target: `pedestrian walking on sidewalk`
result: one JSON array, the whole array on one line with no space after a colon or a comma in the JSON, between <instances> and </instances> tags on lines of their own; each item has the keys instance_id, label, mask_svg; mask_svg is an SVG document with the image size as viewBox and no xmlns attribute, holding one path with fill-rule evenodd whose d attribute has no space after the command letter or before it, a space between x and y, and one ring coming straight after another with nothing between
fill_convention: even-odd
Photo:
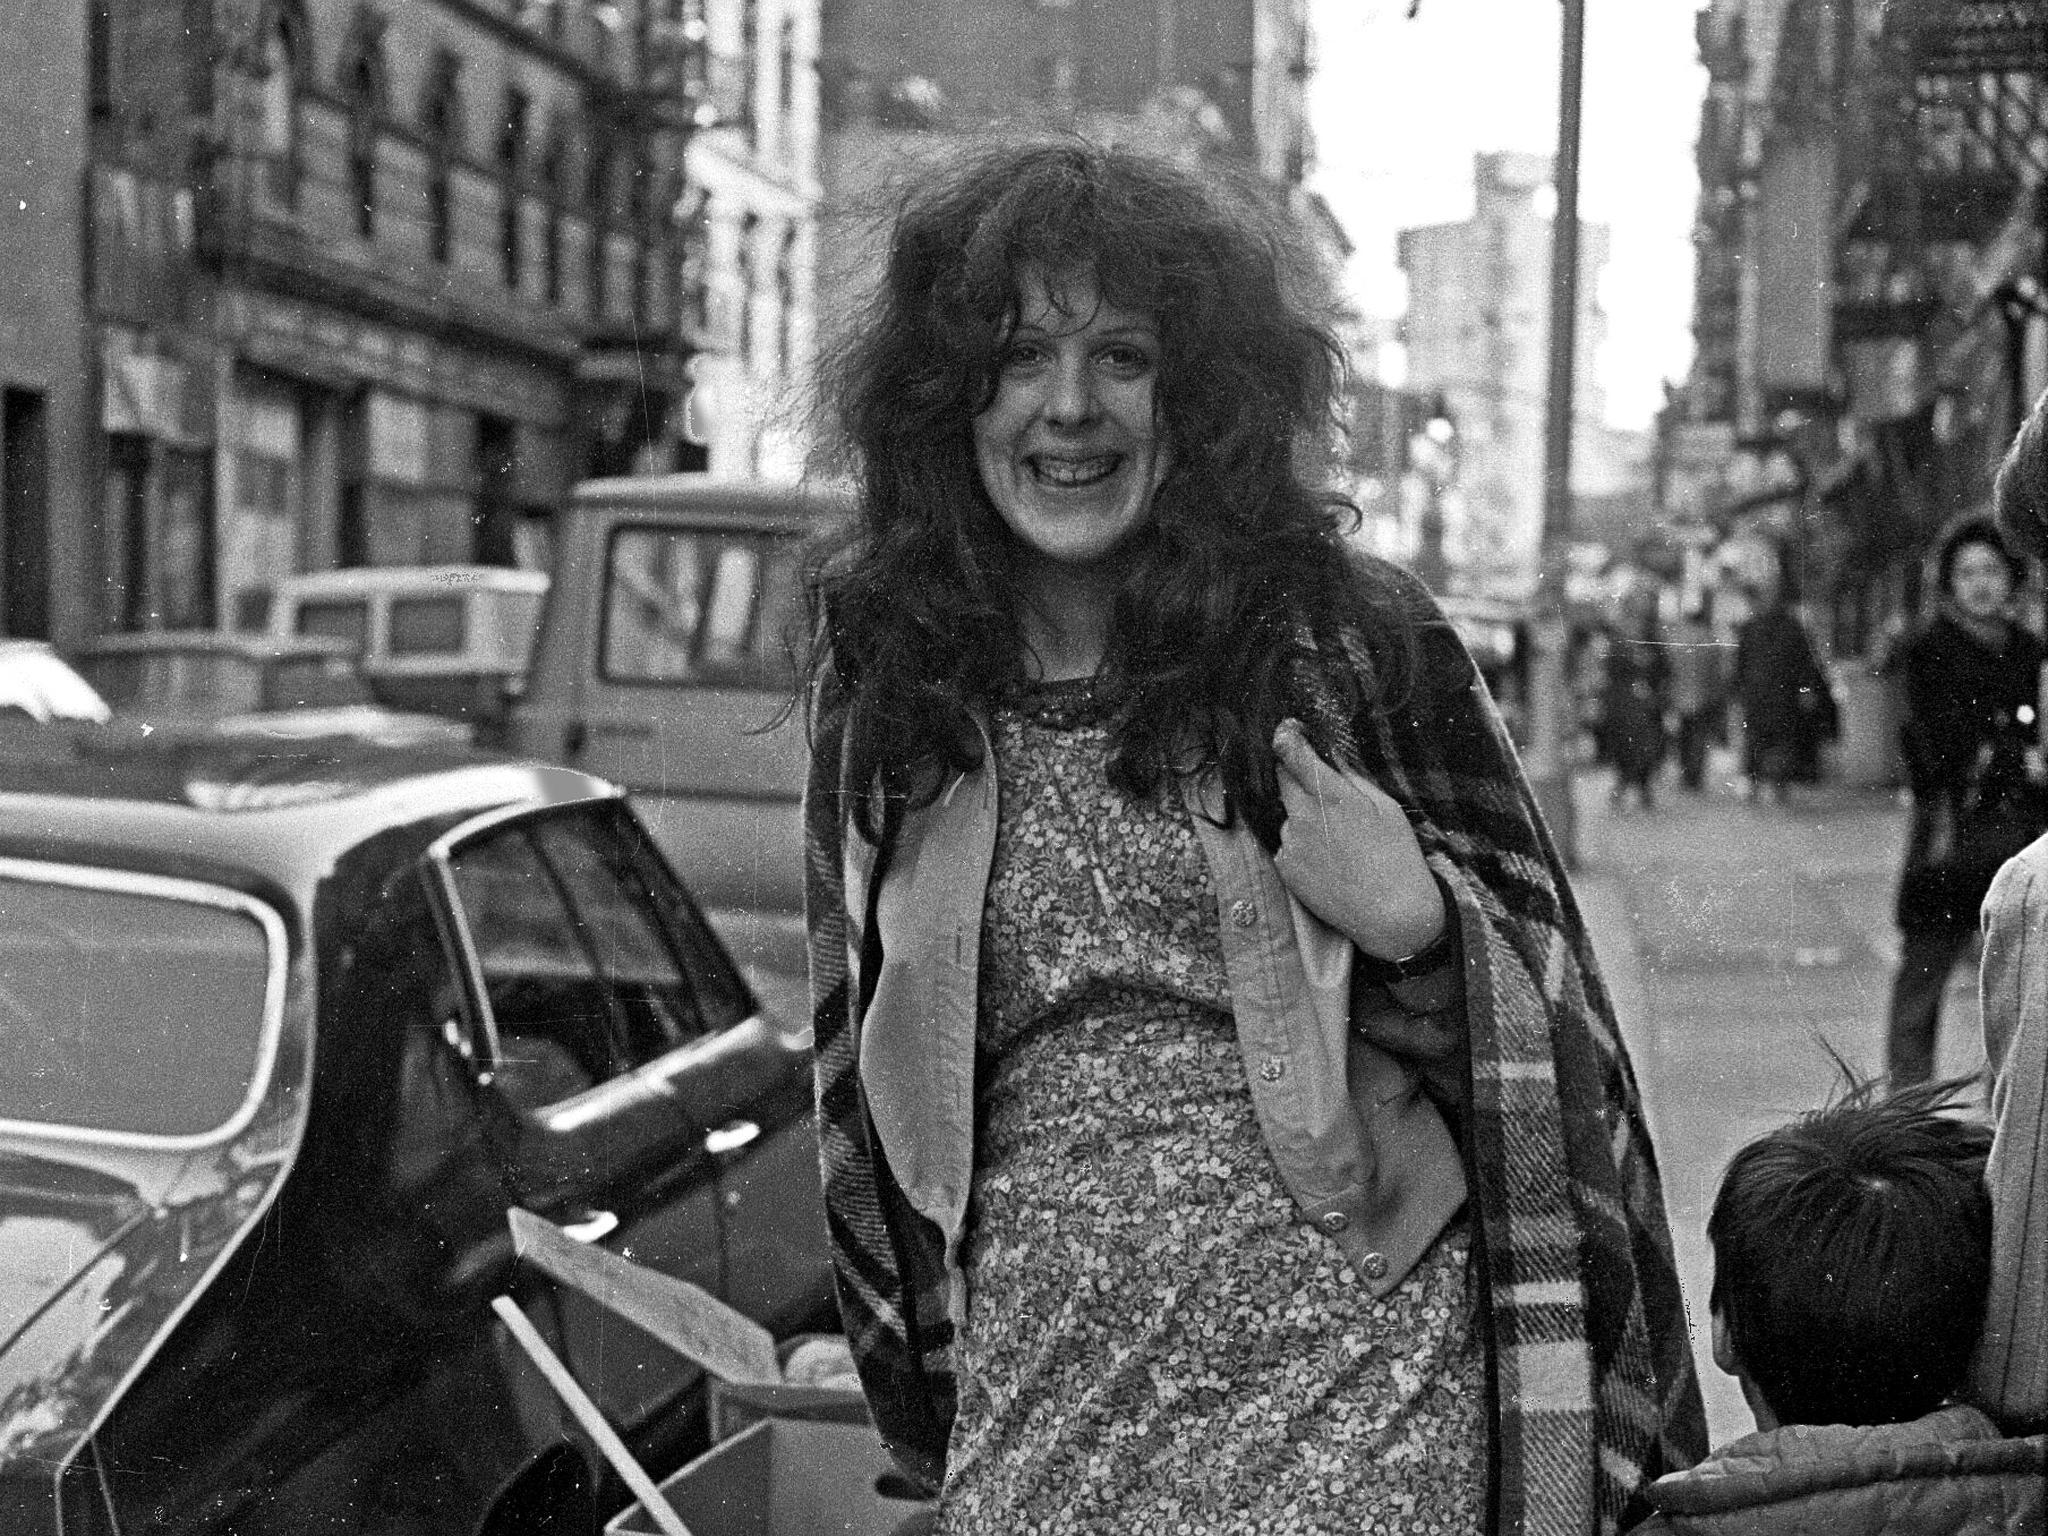
<instances>
[{"instance_id":1,"label":"pedestrian walking on sidewalk","mask_svg":"<svg viewBox=\"0 0 2048 1536\"><path fill-rule=\"evenodd\" d=\"M1631 593L1612 632L1604 658L1600 711L1601 757L1615 769L1610 801L1620 809L1632 792L1643 810L1654 808L1653 782L1665 756L1667 741L1666 721L1670 666L1658 618L1656 589L1650 586Z\"/></svg>"},{"instance_id":2,"label":"pedestrian walking on sidewalk","mask_svg":"<svg viewBox=\"0 0 2048 1536\"><path fill-rule=\"evenodd\" d=\"M1618 1529L1648 1477L1696 1458L1705 1437L1655 1168L1627 1059L1566 879L1472 660L1422 584L1349 543L1350 509L1313 476L1334 417L1339 360L1298 235L1261 196L1174 163L1070 138L984 147L922 173L896 220L878 293L826 376L858 513L813 574L808 910L826 1200L845 1322L875 1420L900 1462L938 1492L940 1533Z\"/></svg>"},{"instance_id":3,"label":"pedestrian walking on sidewalk","mask_svg":"<svg viewBox=\"0 0 2048 1536\"><path fill-rule=\"evenodd\" d=\"M1749 796L1785 801L1789 784L1813 784L1821 778L1821 747L1839 733L1837 704L1806 627L1789 601L1784 580L1776 579L1757 592L1758 610L1738 629L1734 686L1743 716L1745 766Z\"/></svg>"},{"instance_id":4,"label":"pedestrian walking on sidewalk","mask_svg":"<svg viewBox=\"0 0 2048 1536\"><path fill-rule=\"evenodd\" d=\"M1933 576L1940 603L1931 618L1908 636L1889 661L1903 688L1905 707L1900 743L1913 808L1895 905L1902 949L1891 989L1887 1036L1887 1071L1898 1085L1924 1081L1934 1066L1941 999L1950 973L1971 948L1984 898L2000 865L2048 827L2048 783L2044 783L2037 714L2041 697L2042 644L2008 614L2013 591L2023 572L1990 518L1979 514L1953 522L1936 546Z\"/></svg>"},{"instance_id":5,"label":"pedestrian walking on sidewalk","mask_svg":"<svg viewBox=\"0 0 2048 1536\"><path fill-rule=\"evenodd\" d=\"M1697 605L1684 611L1670 633L1670 709L1675 721L1676 753L1681 788L1694 793L1703 790L1709 747L1724 740L1731 652L1713 626L1711 598L1703 593Z\"/></svg>"}]
</instances>

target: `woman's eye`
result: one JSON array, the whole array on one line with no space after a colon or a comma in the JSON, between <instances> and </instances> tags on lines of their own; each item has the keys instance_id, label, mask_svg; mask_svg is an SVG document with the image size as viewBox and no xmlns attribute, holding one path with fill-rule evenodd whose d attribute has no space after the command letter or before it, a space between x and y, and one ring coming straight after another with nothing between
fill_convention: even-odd
<instances>
[{"instance_id":1,"label":"woman's eye","mask_svg":"<svg viewBox=\"0 0 2048 1536\"><path fill-rule=\"evenodd\" d=\"M1111 370L1127 377L1136 377L1151 371L1153 364L1153 355L1144 348L1130 345L1118 345L1106 349L1101 355L1104 362Z\"/></svg>"},{"instance_id":2,"label":"woman's eye","mask_svg":"<svg viewBox=\"0 0 2048 1536\"><path fill-rule=\"evenodd\" d=\"M1000 366L1005 371L1035 367L1043 361L1046 350L1035 342L1013 342L1004 349L1000 357Z\"/></svg>"}]
</instances>

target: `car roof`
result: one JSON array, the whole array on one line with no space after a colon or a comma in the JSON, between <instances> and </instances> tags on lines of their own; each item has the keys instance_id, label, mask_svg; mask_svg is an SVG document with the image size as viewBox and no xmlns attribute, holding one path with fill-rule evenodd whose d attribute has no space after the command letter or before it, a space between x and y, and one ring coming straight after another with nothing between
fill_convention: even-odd
<instances>
[{"instance_id":1,"label":"car roof","mask_svg":"<svg viewBox=\"0 0 2048 1536\"><path fill-rule=\"evenodd\" d=\"M229 872L303 892L349 850L387 831L430 823L440 828L473 812L616 796L616 788L587 774L453 747L397 748L333 738L305 742L151 734L119 721L111 726L28 726L0 733L0 856L63 860L199 876Z\"/></svg>"},{"instance_id":2,"label":"car roof","mask_svg":"<svg viewBox=\"0 0 2048 1536\"><path fill-rule=\"evenodd\" d=\"M640 511L680 514L717 526L739 526L810 531L851 510L851 496L843 490L804 483L782 483L693 473L592 479L577 486L569 509L573 512Z\"/></svg>"},{"instance_id":3,"label":"car roof","mask_svg":"<svg viewBox=\"0 0 2048 1536\"><path fill-rule=\"evenodd\" d=\"M77 654L86 658L127 654L218 653L262 660L316 656L330 656L353 660L359 649L345 637L329 635L281 636L263 632L186 629L124 632L101 635L77 646Z\"/></svg>"},{"instance_id":4,"label":"car roof","mask_svg":"<svg viewBox=\"0 0 2048 1536\"><path fill-rule=\"evenodd\" d=\"M278 596L299 599L392 593L432 595L477 588L499 592L545 593L550 581L544 572L515 567L465 564L354 567L293 574L275 583Z\"/></svg>"}]
</instances>

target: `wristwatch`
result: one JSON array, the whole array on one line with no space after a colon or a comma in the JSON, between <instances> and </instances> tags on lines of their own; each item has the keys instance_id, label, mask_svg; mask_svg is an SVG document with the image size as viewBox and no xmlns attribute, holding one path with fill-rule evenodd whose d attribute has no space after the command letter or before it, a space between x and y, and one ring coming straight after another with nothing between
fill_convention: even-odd
<instances>
[{"instance_id":1,"label":"wristwatch","mask_svg":"<svg viewBox=\"0 0 2048 1536\"><path fill-rule=\"evenodd\" d=\"M1421 949L1407 956L1389 959L1357 951L1357 961L1368 978L1383 985L1416 980L1440 970L1452 959L1456 948L1455 925L1447 908L1445 922L1438 935Z\"/></svg>"}]
</instances>

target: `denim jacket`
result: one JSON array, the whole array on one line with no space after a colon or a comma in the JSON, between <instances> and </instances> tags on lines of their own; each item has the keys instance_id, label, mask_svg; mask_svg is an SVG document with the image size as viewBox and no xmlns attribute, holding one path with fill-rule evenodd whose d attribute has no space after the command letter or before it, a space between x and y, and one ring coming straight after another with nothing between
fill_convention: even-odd
<instances>
[{"instance_id":1,"label":"denim jacket","mask_svg":"<svg viewBox=\"0 0 2048 1536\"><path fill-rule=\"evenodd\" d=\"M1463 1056L1463 989L1455 969L1390 988L1352 985L1353 942L1309 913L1283 884L1271 857L1238 817L1224 819L1221 787L1212 773L1183 779L1182 790L1214 883L1232 1009L1256 1116L1278 1171L1303 1215L1336 1242L1374 1296L1393 1291L1463 1204L1467 1187L1458 1147L1437 1105L1424 1093L1420 1064L1384 1047L1401 1044L1446 1064ZM963 1323L967 1297L959 1258L975 1161L975 1060L981 923L997 836L998 788L991 749L927 808L911 814L895 837L881 891L871 892L877 853L862 837L845 836L845 890L850 911L874 911L881 959L858 1043L860 1080L880 1146L905 1197L944 1237L951 1320Z\"/></svg>"}]
</instances>

